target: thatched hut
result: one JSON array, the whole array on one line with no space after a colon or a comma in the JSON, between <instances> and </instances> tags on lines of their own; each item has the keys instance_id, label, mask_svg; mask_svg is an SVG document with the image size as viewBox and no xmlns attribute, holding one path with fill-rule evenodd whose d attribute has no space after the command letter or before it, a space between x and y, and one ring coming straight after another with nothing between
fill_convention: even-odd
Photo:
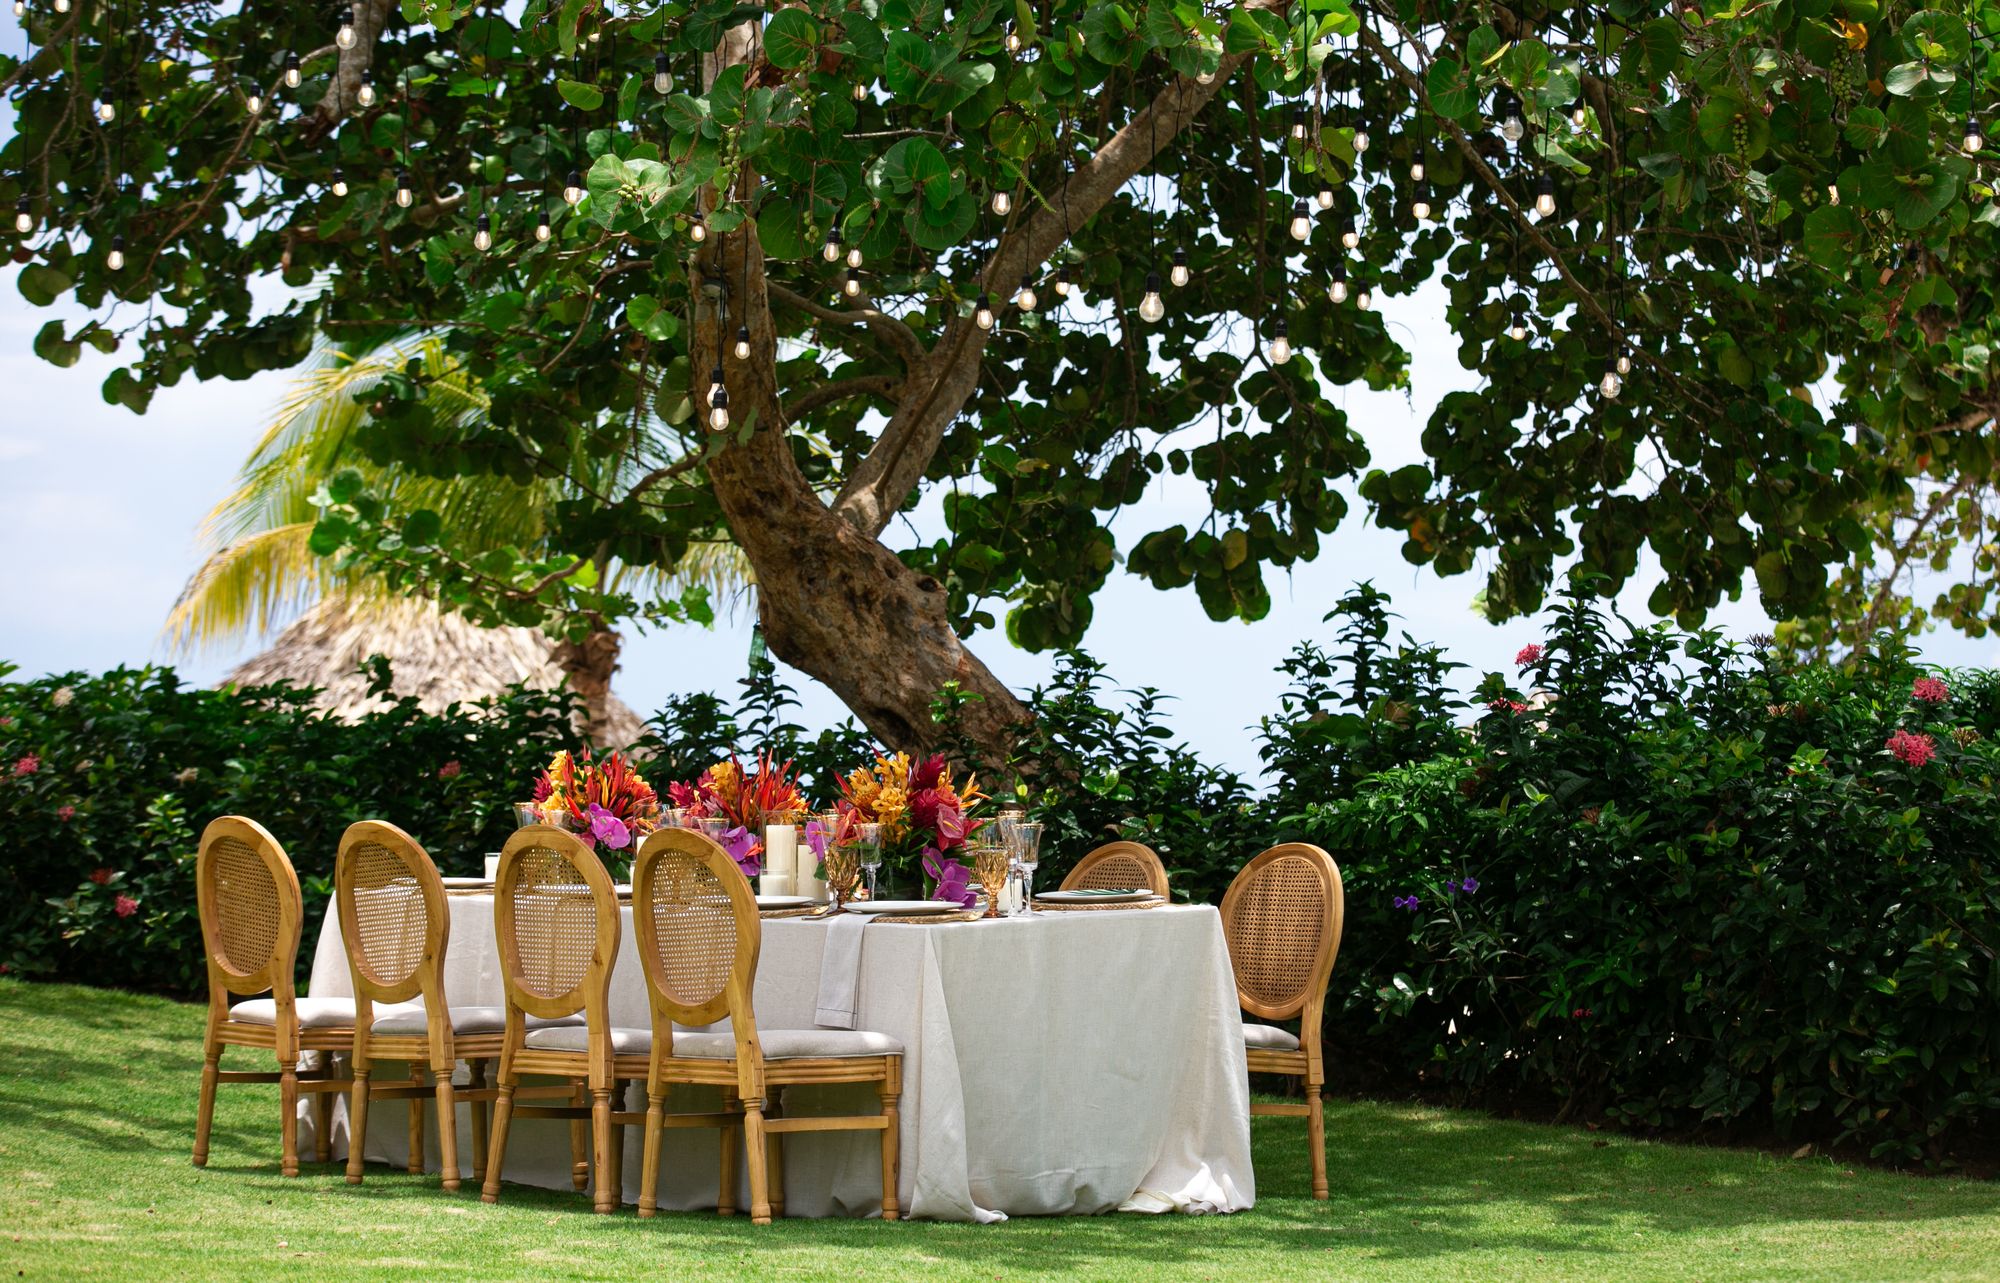
<instances>
[{"instance_id":1,"label":"thatched hut","mask_svg":"<svg viewBox=\"0 0 2000 1283\"><path fill-rule=\"evenodd\" d=\"M512 684L551 690L564 684L564 673L553 657L555 643L538 631L525 628L480 628L454 612L441 612L431 603L419 600L357 609L337 596L323 599L277 637L268 649L237 667L224 681L247 687L284 681L321 689L316 704L349 718L382 706L359 667L377 653L390 659L395 695L414 698L429 712L499 694ZM615 696L607 695L594 739L603 747L626 747L645 732L641 717Z\"/></svg>"}]
</instances>

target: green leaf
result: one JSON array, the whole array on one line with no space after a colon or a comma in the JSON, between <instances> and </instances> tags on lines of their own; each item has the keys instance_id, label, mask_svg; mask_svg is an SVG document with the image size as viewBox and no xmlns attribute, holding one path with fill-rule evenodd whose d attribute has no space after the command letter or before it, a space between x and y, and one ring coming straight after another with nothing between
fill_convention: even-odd
<instances>
[{"instance_id":1,"label":"green leaf","mask_svg":"<svg viewBox=\"0 0 2000 1283\"><path fill-rule=\"evenodd\" d=\"M569 105L581 111L595 111L603 105L604 93L596 86L565 78L557 81L558 92Z\"/></svg>"},{"instance_id":2,"label":"green leaf","mask_svg":"<svg viewBox=\"0 0 2000 1283\"><path fill-rule=\"evenodd\" d=\"M442 533L443 523L438 513L427 508L414 511L405 520L402 527L401 536L405 545L412 548L425 548L434 547Z\"/></svg>"},{"instance_id":3,"label":"green leaf","mask_svg":"<svg viewBox=\"0 0 2000 1283\"><path fill-rule=\"evenodd\" d=\"M1653 19L1640 28L1627 43L1628 49L1636 43L1639 62L1647 77L1656 83L1665 80L1677 67L1682 55L1682 33L1678 22L1671 18L1662 17Z\"/></svg>"},{"instance_id":4,"label":"green leaf","mask_svg":"<svg viewBox=\"0 0 2000 1283\"><path fill-rule=\"evenodd\" d=\"M1940 166L1905 180L1905 187L1893 207L1897 225L1907 230L1918 230L1930 224L1956 197L1959 184L1958 178Z\"/></svg>"},{"instance_id":5,"label":"green leaf","mask_svg":"<svg viewBox=\"0 0 2000 1283\"><path fill-rule=\"evenodd\" d=\"M636 296L627 304L626 319L637 331L656 341L668 341L678 332L679 320L676 314L663 306L657 298L647 293Z\"/></svg>"},{"instance_id":6,"label":"green leaf","mask_svg":"<svg viewBox=\"0 0 2000 1283\"><path fill-rule=\"evenodd\" d=\"M1857 104L1848 111L1844 134L1849 145L1859 150L1869 150L1881 144L1887 128L1886 118L1881 111L1869 106Z\"/></svg>"},{"instance_id":7,"label":"green leaf","mask_svg":"<svg viewBox=\"0 0 2000 1283\"><path fill-rule=\"evenodd\" d=\"M62 368L73 366L81 355L81 344L65 338L63 322L59 320L51 320L42 327L33 341L32 347L36 354L50 363Z\"/></svg>"},{"instance_id":8,"label":"green leaf","mask_svg":"<svg viewBox=\"0 0 2000 1283\"><path fill-rule=\"evenodd\" d=\"M26 300L38 307L46 307L71 288L72 279L60 270L46 264L37 262L23 268L17 277L17 288Z\"/></svg>"},{"instance_id":9,"label":"green leaf","mask_svg":"<svg viewBox=\"0 0 2000 1283\"><path fill-rule=\"evenodd\" d=\"M1818 265L1829 270L1842 271L1848 266L1859 247L1863 229L1859 218L1854 211L1843 206L1823 205L1809 212L1804 221L1804 243L1809 258Z\"/></svg>"},{"instance_id":10,"label":"green leaf","mask_svg":"<svg viewBox=\"0 0 2000 1283\"><path fill-rule=\"evenodd\" d=\"M1959 64L1965 60L1971 49L1971 37L1964 20L1952 14L1935 10L1926 10L1911 15L1898 31L1899 43L1910 58L1936 63Z\"/></svg>"},{"instance_id":11,"label":"green leaf","mask_svg":"<svg viewBox=\"0 0 2000 1283\"><path fill-rule=\"evenodd\" d=\"M883 76L883 84L893 96L912 96L930 77L933 56L931 44L921 36L909 31L898 31L888 37Z\"/></svg>"},{"instance_id":12,"label":"green leaf","mask_svg":"<svg viewBox=\"0 0 2000 1283\"><path fill-rule=\"evenodd\" d=\"M789 71L805 65L820 37L818 25L803 9L784 8L771 17L763 36L765 53L770 62L781 69Z\"/></svg>"},{"instance_id":13,"label":"green leaf","mask_svg":"<svg viewBox=\"0 0 2000 1283\"><path fill-rule=\"evenodd\" d=\"M1433 61L1427 74L1426 89L1434 108L1441 114L1451 119L1463 121L1472 117L1478 106L1478 90L1473 77L1456 59L1448 55L1442 55Z\"/></svg>"}]
</instances>

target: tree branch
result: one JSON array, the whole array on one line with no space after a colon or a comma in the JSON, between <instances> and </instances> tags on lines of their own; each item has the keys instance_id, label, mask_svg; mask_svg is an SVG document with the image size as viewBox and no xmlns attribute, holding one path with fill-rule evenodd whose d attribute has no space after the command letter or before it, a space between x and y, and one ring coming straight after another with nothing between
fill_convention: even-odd
<instances>
[{"instance_id":1,"label":"tree branch","mask_svg":"<svg viewBox=\"0 0 2000 1283\"><path fill-rule=\"evenodd\" d=\"M354 6L355 43L351 49L338 50L338 65L306 131L307 137L317 139L332 131L356 106L359 89L366 73L372 65L375 45L385 26L392 0L359 0Z\"/></svg>"},{"instance_id":2,"label":"tree branch","mask_svg":"<svg viewBox=\"0 0 2000 1283\"><path fill-rule=\"evenodd\" d=\"M892 347L912 374L922 364L928 354L918 336L901 320L872 306L840 309L821 304L779 283L766 279L766 292L771 299L830 323L842 325L865 325L874 334Z\"/></svg>"},{"instance_id":3,"label":"tree branch","mask_svg":"<svg viewBox=\"0 0 2000 1283\"><path fill-rule=\"evenodd\" d=\"M787 423L797 423L814 410L857 396L892 396L903 381L889 374L865 374L823 383L804 392L781 411Z\"/></svg>"}]
</instances>

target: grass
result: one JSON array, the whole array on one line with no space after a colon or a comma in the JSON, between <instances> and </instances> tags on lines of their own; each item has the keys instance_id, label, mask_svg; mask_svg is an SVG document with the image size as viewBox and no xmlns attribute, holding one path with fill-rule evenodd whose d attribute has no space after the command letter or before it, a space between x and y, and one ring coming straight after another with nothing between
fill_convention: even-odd
<instances>
[{"instance_id":1,"label":"grass","mask_svg":"<svg viewBox=\"0 0 2000 1283\"><path fill-rule=\"evenodd\" d=\"M1332 1201L1310 1201L1302 1123L1259 1118L1254 1135L1260 1201L1250 1213L1214 1218L1120 1216L1013 1221L999 1226L794 1220L762 1228L705 1214L594 1218L580 1196L515 1187L498 1207L440 1191L431 1179L377 1170L356 1190L331 1167L279 1178L275 1088L225 1086L220 1095L209 1169L189 1165L202 1009L124 993L0 982L0 1277L80 1279L589 1279L626 1276L780 1280L859 1277L982 1280L1018 1278L1268 1280L1300 1278L1614 1280L1659 1279L2000 1279L2000 1184L1852 1169L1835 1162L1643 1142L1411 1105L1337 1101L1328 1112Z\"/></svg>"}]
</instances>

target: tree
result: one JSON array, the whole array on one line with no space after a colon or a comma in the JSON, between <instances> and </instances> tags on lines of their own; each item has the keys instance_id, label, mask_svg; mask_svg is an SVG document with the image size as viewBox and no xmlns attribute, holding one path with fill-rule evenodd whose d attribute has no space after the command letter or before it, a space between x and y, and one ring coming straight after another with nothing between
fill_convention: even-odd
<instances>
[{"instance_id":1,"label":"tree","mask_svg":"<svg viewBox=\"0 0 2000 1283\"><path fill-rule=\"evenodd\" d=\"M540 476L523 485L499 477L453 474L442 477L400 475L374 465L355 444L367 425L367 405L384 379L399 377L414 364L424 374L419 384L428 415L474 423L486 416L487 401L437 336L387 342L358 353L327 346L315 367L302 376L244 465L237 487L211 511L202 528L211 550L175 602L164 631L184 650L234 639L253 628L266 632L323 596L338 596L359 613L400 600L385 576L337 565L313 551L312 536L334 479L349 472L393 509L434 511L453 532L455 546L477 558L499 550L536 549L545 541L550 510L576 495L567 484L573 471L598 489L610 483L585 455L576 459L558 476ZM705 618L710 597L747 589L747 569L734 546L722 539L694 545L675 567L606 565L603 574L642 597L673 600L681 612ZM602 618L578 618L588 631L559 639L552 654L584 701L585 735L600 744L610 684L622 641Z\"/></svg>"},{"instance_id":2,"label":"tree","mask_svg":"<svg viewBox=\"0 0 2000 1283\"><path fill-rule=\"evenodd\" d=\"M34 9L35 55L3 72L21 115L0 163L47 228L22 242L21 289L38 303L66 293L106 314L73 334L52 323L36 347L63 362L84 342L136 351L104 392L138 410L158 385L302 361L314 335L401 326L440 334L491 402L478 426L428 413L416 371L374 405L366 447L383 466L431 475L562 473L578 433L592 456L658 460L554 513L545 557L471 556L442 522L354 488L334 494L317 536L348 559L471 610L550 621L619 611L586 572L604 556L666 566L723 524L755 568L771 650L829 685L886 741L931 743L930 698L948 681L968 694L964 731L996 747L1026 713L960 639L1005 606L1008 636L1038 649L1081 637L1094 593L1118 561L1162 587L1193 586L1214 618L1261 616L1265 571L1312 557L1345 515L1342 478L1440 574L1485 568L1487 609L1500 617L1538 607L1559 564L1575 557L1615 589L1649 548L1670 572L1652 606L1691 623L1749 576L1778 612L1826 611L1829 567L1872 564L1892 515L1926 479L1990 485L1992 223L1987 162L1964 135L2000 16L1982 2L1957 15L1847 0L1760 6L1524 5L1251 0L1218 8L1168 0L700 2L608 12L592 0L531 0L518 23L460 0L363 0L340 41L316 12L251 0L237 12ZM1400 384L1406 356L1361 297L1405 293L1438 276L1479 393L1447 396L1424 433L1427 464L1375 472L1329 389ZM1209 519L1116 545L1107 522L1164 473L1191 476L1209 492ZM930 488L944 488L948 538L892 552L890 523ZM260 310L248 282L272 273L321 290ZM1148 285L1186 255L1157 322ZM91 123L92 94L111 94L117 122Z\"/></svg>"}]
</instances>

